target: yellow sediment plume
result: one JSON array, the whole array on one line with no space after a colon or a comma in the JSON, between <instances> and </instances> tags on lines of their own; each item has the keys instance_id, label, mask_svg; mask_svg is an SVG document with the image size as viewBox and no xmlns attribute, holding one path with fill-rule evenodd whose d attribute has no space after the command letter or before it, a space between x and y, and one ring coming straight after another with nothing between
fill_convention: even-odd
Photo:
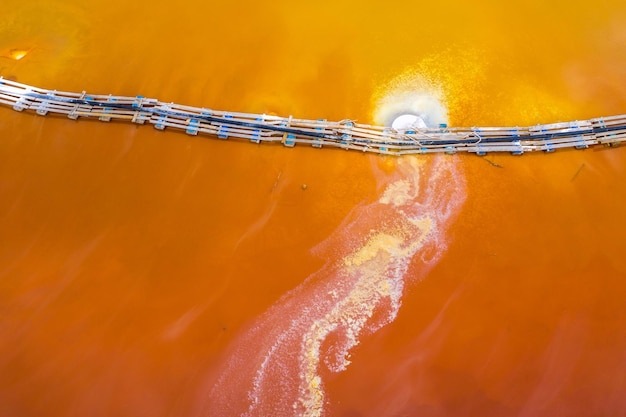
<instances>
[{"instance_id":1,"label":"yellow sediment plume","mask_svg":"<svg viewBox=\"0 0 626 417\"><path fill-rule=\"evenodd\" d=\"M329 262L326 267L311 277L305 285L297 288L266 314L260 324L251 331L248 339L241 342L241 351L230 362L236 369L244 355L263 353L262 359L256 363L251 388L248 392L249 404L244 416L283 415L319 417L325 414L326 399L324 376L326 372L342 372L351 364L350 352L361 342L362 335L372 333L393 321L398 314L407 280L406 273L413 258L434 242L434 256L429 249L430 259L417 258L424 267L423 274L442 251L441 230L464 197L455 192L451 193L438 185L448 185L461 192L464 182L456 176L454 159L436 157L426 172L424 160L416 157L398 159L394 163L396 170L380 178L387 183L377 201L364 207L356 216L348 230L340 229L335 236L341 245L355 238L351 233L358 228L365 240L352 247L336 262ZM219 392L227 387L238 393L242 378L229 370L213 392ZM214 411L231 407L226 399L211 407ZM420 177L428 180L420 183Z\"/></svg>"},{"instance_id":2,"label":"yellow sediment plume","mask_svg":"<svg viewBox=\"0 0 626 417\"><path fill-rule=\"evenodd\" d=\"M349 268L354 267L358 267L367 262L372 261L376 256L381 256L389 257L391 252L398 252L403 242L403 240L397 236L385 233L380 233L369 239L368 242L355 253L344 258L344 265Z\"/></svg>"},{"instance_id":3,"label":"yellow sediment plume","mask_svg":"<svg viewBox=\"0 0 626 417\"><path fill-rule=\"evenodd\" d=\"M401 215L402 221L391 230L377 233L370 237L364 245L344 258L340 276L354 276L358 277L349 293L332 308L326 315L314 321L302 337L300 399L294 405L294 409L300 411L303 416L318 417L322 415L324 407L324 392L319 371L321 346L331 333L341 331L345 340L337 343L332 364L327 362L330 370L337 372L345 369L349 363L349 350L359 343L358 337L381 304L383 299L387 298L391 300L391 308L384 312L387 322L393 320L397 312L404 283L402 270L416 251L422 247L433 230L434 223L430 216L426 215L417 219L411 219ZM417 179L400 179L390 184L381 198L380 203L400 206L415 198L417 192Z\"/></svg>"},{"instance_id":4,"label":"yellow sediment plume","mask_svg":"<svg viewBox=\"0 0 626 417\"><path fill-rule=\"evenodd\" d=\"M412 192L412 185L410 180L402 180L394 183L388 188L380 199L379 202L383 204L391 204L395 206L405 205L406 203L417 190Z\"/></svg>"}]
</instances>

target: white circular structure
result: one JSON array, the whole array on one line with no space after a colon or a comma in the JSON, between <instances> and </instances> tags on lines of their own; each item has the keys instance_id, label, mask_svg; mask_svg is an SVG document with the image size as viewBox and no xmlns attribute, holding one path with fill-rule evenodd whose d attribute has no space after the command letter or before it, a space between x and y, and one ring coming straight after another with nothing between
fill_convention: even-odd
<instances>
[{"instance_id":1,"label":"white circular structure","mask_svg":"<svg viewBox=\"0 0 626 417\"><path fill-rule=\"evenodd\" d=\"M423 128L427 128L427 126L423 119L417 115L408 113L407 114L403 114L395 118L392 123L391 127L397 130L418 129Z\"/></svg>"},{"instance_id":2,"label":"white circular structure","mask_svg":"<svg viewBox=\"0 0 626 417\"><path fill-rule=\"evenodd\" d=\"M435 128L442 124L447 123L447 110L440 100L437 98L435 93L411 90L409 89L392 92L380 99L377 104L374 114L374 119L377 124L393 127L396 130L405 126L416 129L428 127Z\"/></svg>"}]
</instances>

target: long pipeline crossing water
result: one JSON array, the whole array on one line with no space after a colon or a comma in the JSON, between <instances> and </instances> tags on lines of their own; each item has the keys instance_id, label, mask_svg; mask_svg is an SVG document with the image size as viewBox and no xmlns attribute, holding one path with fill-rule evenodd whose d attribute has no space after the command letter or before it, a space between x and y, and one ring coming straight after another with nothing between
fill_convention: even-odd
<instances>
[{"instance_id":1,"label":"long pipeline crossing water","mask_svg":"<svg viewBox=\"0 0 626 417\"><path fill-rule=\"evenodd\" d=\"M551 152L561 148L573 148L582 149L598 145L614 146L626 141L626 114L585 120L538 125L526 127L489 127L451 128L444 125L434 128L393 129L389 127L361 124L351 120L333 121L288 118L270 115L220 111L163 102L153 98L86 94L43 89L19 83L0 77L0 103L12 107L15 111L34 110L38 115L59 114L75 120L80 117L95 118L107 122L114 120L125 121L140 124L151 123L156 129L163 130L167 128L181 130L190 135L204 134L222 139L243 139L254 143L277 142L289 147L304 144L319 148L330 147L392 155L465 152L484 155L490 152L507 152L518 155L528 152L538 151Z\"/></svg>"}]
</instances>

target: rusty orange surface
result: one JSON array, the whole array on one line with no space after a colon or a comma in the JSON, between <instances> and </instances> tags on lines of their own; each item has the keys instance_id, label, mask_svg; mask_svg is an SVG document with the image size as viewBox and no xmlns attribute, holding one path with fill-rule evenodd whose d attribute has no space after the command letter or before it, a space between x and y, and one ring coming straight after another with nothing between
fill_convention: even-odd
<instances>
[{"instance_id":1,"label":"rusty orange surface","mask_svg":"<svg viewBox=\"0 0 626 417\"><path fill-rule=\"evenodd\" d=\"M291 414L354 416L615 416L626 415L626 221L626 148L602 148L546 154L392 158L334 150L258 145L157 131L151 127L20 114L5 106L0 109L0 416L186 416ZM588 4L538 1L401 3L321 2L304 6L290 2L64 2L7 0L0 23L0 75L43 88L143 96L214 109L372 122L381 96L417 83L438 86L453 126L528 125L625 113L626 5L616 0ZM357 331L358 344L349 347L350 365L333 371L350 332L319 329L339 323ZM404 286L397 317L389 303L389 282ZM378 281L398 258L405 269L396 280ZM260 369L275 343L278 347L265 380ZM396 201L392 193L406 186L415 199ZM305 357L318 341L322 360ZM371 314L371 322L356 328L359 314ZM306 408L317 398L322 409ZM359 290L375 291L362 299Z\"/></svg>"}]
</instances>

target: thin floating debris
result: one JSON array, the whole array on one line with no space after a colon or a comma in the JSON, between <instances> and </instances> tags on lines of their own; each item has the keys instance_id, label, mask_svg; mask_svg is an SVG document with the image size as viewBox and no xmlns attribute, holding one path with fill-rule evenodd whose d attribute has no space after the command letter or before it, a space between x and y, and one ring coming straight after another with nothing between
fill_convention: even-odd
<instances>
[{"instance_id":1,"label":"thin floating debris","mask_svg":"<svg viewBox=\"0 0 626 417\"><path fill-rule=\"evenodd\" d=\"M582 163L572 177L570 181L572 181L573 182L579 175L585 166L585 165L586 164Z\"/></svg>"},{"instance_id":2,"label":"thin floating debris","mask_svg":"<svg viewBox=\"0 0 626 417\"><path fill-rule=\"evenodd\" d=\"M485 157L486 158L482 158L491 165L497 168L504 168L503 166L494 161L490 159Z\"/></svg>"}]
</instances>

